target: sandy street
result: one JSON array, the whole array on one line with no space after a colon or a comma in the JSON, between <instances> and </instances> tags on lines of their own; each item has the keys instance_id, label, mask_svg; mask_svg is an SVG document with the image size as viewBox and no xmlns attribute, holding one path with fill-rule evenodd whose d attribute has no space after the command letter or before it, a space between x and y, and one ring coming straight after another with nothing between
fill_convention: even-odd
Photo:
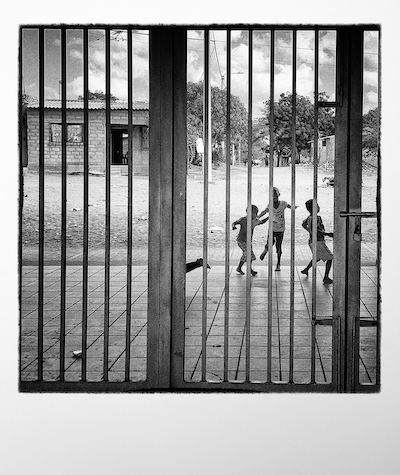
<instances>
[{"instance_id":1,"label":"sandy street","mask_svg":"<svg viewBox=\"0 0 400 475\"><path fill-rule=\"evenodd\" d=\"M200 167L192 167L189 171L187 182L187 247L201 247L203 234L203 207L204 185ZM212 171L212 179L209 185L209 213L208 222L210 246L220 247L224 246L226 192L225 167ZM59 247L61 238L61 175L48 173L45 177L45 247ZM125 246L127 238L127 208L128 180L127 176L111 175L111 247ZM67 175L67 243L72 246L81 246L83 237L83 175ZM103 247L105 236L105 176L89 176L89 238L91 247ZM34 245L38 242L39 229L38 216L38 174L28 173L24 175L23 233L22 239L24 247ZM135 176L133 182L133 239L136 248L147 247L148 223L148 177ZM309 237L300 224L308 216L304 204L307 199L312 198L313 188L313 169L308 165L298 164L296 168L295 202L298 207L296 211L296 242L306 243ZM230 223L246 214L247 196L247 169L243 167L231 167L231 208ZM333 230L334 187L323 184L323 177L333 175L333 171L321 169L318 174L318 200L326 230ZM260 211L266 207L268 199L268 167L254 167L252 175L252 203L257 205ZM376 210L376 175L368 169L363 175L363 211L372 211ZM280 199L291 202L291 167L274 168L274 183L281 191ZM377 233L376 220L363 220L363 240L367 242L376 242ZM269 229L267 224L255 229L254 244L262 247ZM288 235L290 227L290 210L286 210L286 225ZM231 242L235 243L236 231L231 231Z\"/></svg>"}]
</instances>

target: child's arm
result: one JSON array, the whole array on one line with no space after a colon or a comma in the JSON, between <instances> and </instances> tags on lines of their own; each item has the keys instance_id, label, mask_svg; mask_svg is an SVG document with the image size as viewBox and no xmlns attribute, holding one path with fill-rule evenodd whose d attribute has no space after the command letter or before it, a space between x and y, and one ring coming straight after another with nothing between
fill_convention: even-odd
<instances>
[{"instance_id":1,"label":"child's arm","mask_svg":"<svg viewBox=\"0 0 400 475\"><path fill-rule=\"evenodd\" d=\"M262 220L260 220L257 218L256 226L257 225L261 225L268 221L269 219L269 217L266 218Z\"/></svg>"},{"instance_id":2,"label":"child's arm","mask_svg":"<svg viewBox=\"0 0 400 475\"><path fill-rule=\"evenodd\" d=\"M309 232L308 219L307 217L302 223L302 227L307 231Z\"/></svg>"},{"instance_id":3,"label":"child's arm","mask_svg":"<svg viewBox=\"0 0 400 475\"><path fill-rule=\"evenodd\" d=\"M320 232L325 236L332 237L333 239L333 233L331 232L325 232L325 228L322 221L322 218L319 217L317 227L318 232Z\"/></svg>"},{"instance_id":4,"label":"child's arm","mask_svg":"<svg viewBox=\"0 0 400 475\"><path fill-rule=\"evenodd\" d=\"M291 209L291 205L289 204L287 204L287 208ZM295 208L296 209L299 207L296 205Z\"/></svg>"},{"instance_id":5,"label":"child's arm","mask_svg":"<svg viewBox=\"0 0 400 475\"><path fill-rule=\"evenodd\" d=\"M236 225L240 224L240 220L238 220L232 223L232 230L236 230Z\"/></svg>"},{"instance_id":6,"label":"child's arm","mask_svg":"<svg viewBox=\"0 0 400 475\"><path fill-rule=\"evenodd\" d=\"M269 209L268 211L268 207L260 213L257 217L260 218L266 214L267 212L268 214Z\"/></svg>"}]
</instances>

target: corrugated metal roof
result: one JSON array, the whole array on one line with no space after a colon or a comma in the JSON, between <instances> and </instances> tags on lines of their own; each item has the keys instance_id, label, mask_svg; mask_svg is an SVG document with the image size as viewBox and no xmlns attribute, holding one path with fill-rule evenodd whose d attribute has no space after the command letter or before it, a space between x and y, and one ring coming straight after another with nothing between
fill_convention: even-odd
<instances>
[{"instance_id":1,"label":"corrugated metal roof","mask_svg":"<svg viewBox=\"0 0 400 475\"><path fill-rule=\"evenodd\" d=\"M84 100L67 100L66 103L67 109L84 109ZM118 100L116 101L111 101L110 104L112 110L128 110L128 101L122 101ZM106 104L105 101L91 100L88 102L90 110L101 110L106 108ZM132 104L132 110L149 110L149 105L148 101L134 101ZM55 100L45 100L44 107L50 109L61 109L61 100ZM39 104L38 101L32 101L26 107L32 109L39 108Z\"/></svg>"}]
</instances>

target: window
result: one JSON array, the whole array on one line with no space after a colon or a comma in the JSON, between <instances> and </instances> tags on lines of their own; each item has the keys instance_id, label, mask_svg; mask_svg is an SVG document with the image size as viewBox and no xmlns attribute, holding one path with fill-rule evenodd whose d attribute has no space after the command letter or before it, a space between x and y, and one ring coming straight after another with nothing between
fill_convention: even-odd
<instances>
[{"instance_id":1,"label":"window","mask_svg":"<svg viewBox=\"0 0 400 475\"><path fill-rule=\"evenodd\" d=\"M67 124L67 143L71 145L75 144L79 145L83 143L83 124ZM51 125L50 142L55 145L60 145L62 142L62 124L52 123Z\"/></svg>"}]
</instances>

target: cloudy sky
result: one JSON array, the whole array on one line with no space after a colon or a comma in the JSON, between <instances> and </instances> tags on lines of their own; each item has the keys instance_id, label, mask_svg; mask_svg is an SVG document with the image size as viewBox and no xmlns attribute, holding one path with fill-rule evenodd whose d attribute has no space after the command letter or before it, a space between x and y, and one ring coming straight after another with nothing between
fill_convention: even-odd
<instances>
[{"instance_id":1,"label":"cloudy sky","mask_svg":"<svg viewBox=\"0 0 400 475\"><path fill-rule=\"evenodd\" d=\"M259 117L262 103L270 96L270 73L271 35L270 31L256 31L253 35L253 117ZM249 36L248 31L233 30L231 37L231 81L232 93L240 97L247 108L248 102L248 86ZM315 40L313 31L297 31L297 93L312 98L314 89L314 54ZM281 93L292 92L293 36L292 31L277 31L275 38L275 100ZM319 40L319 92L325 91L331 100L335 100L336 33L332 30L320 32ZM126 32L111 32L111 93L122 100L127 98L127 49ZM74 99L83 94L82 59L82 30L67 30L67 99ZM133 31L133 73L134 77L133 92L135 100L148 100L148 65L149 31ZM60 30L47 29L45 33L45 93L47 99L58 99L60 94ZM367 32L365 36L364 75L364 113L377 106L378 66L378 38L376 32ZM38 97L38 34L36 29L25 29L22 40L23 88L26 93L34 97ZM105 91L105 40L103 31L91 30L89 34L89 90L94 91ZM215 30L210 32L211 85L226 88L226 64L227 36L226 31ZM204 48L203 43L204 33L200 30L188 31L188 81L196 82L204 79Z\"/></svg>"}]
</instances>

